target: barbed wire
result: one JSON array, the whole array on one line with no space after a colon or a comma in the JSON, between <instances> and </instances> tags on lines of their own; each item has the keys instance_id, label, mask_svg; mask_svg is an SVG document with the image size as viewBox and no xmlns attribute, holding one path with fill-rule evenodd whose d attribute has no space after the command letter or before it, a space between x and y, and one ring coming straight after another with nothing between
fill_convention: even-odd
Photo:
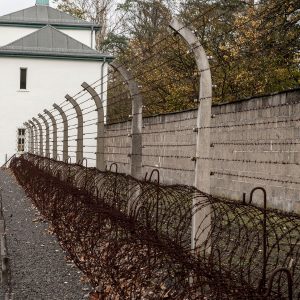
<instances>
[{"instance_id":1,"label":"barbed wire","mask_svg":"<svg viewBox=\"0 0 300 300\"><path fill-rule=\"evenodd\" d=\"M252 111L260 111L274 108L281 107L292 106L296 104L300 104L300 101L294 101L292 102L288 102L277 104L266 105L264 104L259 107L252 108L239 110L224 112L217 113L213 113L213 116L225 115L230 114L242 113ZM226 105L231 105L229 104L235 105L239 105L240 102L234 102L230 103L226 103ZM221 106L225 104L221 104L220 106L216 105L217 106L212 106L217 108L219 107L223 107ZM271 96L275 96L279 94L273 94L275 95L269 95ZM245 99L245 101L253 99L251 98L249 99Z\"/></svg>"},{"instance_id":2,"label":"barbed wire","mask_svg":"<svg viewBox=\"0 0 300 300\"><path fill-rule=\"evenodd\" d=\"M266 146L281 145L296 145L300 144L300 142L295 142L288 140L287 142L286 140L278 142L271 139L272 140L266 141L262 141L256 140L253 142L245 141L247 142L242 141L230 142L212 142L211 146L224 146L228 145L247 146L251 145L258 146L262 145L263 146L268 145Z\"/></svg>"},{"instance_id":3,"label":"barbed wire","mask_svg":"<svg viewBox=\"0 0 300 300\"><path fill-rule=\"evenodd\" d=\"M222 158L204 157L200 157L196 156L195 159L204 160L220 161L231 162L240 162L244 163L261 164L272 164L277 165L275 164L290 165L300 165L300 162L293 162L275 161L267 161L255 160L245 159L227 158Z\"/></svg>"},{"instance_id":4,"label":"barbed wire","mask_svg":"<svg viewBox=\"0 0 300 300\"><path fill-rule=\"evenodd\" d=\"M243 178L260 180L277 182L281 183L292 184L300 184L300 182L289 180L275 179L267 177L249 176L251 175L236 174L228 172L226 172L218 170L212 170L211 172L211 176L218 175L223 175L236 177Z\"/></svg>"}]
</instances>

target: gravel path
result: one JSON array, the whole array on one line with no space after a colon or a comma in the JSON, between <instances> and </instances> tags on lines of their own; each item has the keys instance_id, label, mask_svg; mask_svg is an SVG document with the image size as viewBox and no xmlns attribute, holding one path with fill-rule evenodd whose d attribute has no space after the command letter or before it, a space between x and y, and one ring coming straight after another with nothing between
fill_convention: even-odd
<instances>
[{"instance_id":1,"label":"gravel path","mask_svg":"<svg viewBox=\"0 0 300 300\"><path fill-rule=\"evenodd\" d=\"M82 284L80 280L82 273L72 264L67 262L63 251L54 237L48 233L49 225L41 219L38 212L25 195L24 191L18 185L14 177L7 171L0 170L0 185L3 189L3 199L4 217L6 222L7 242L8 252L10 260L11 282L11 287L13 295L13 300L79 300L84 299L90 289L87 285ZM0 287L0 300L4 299L5 287Z\"/></svg>"}]
</instances>

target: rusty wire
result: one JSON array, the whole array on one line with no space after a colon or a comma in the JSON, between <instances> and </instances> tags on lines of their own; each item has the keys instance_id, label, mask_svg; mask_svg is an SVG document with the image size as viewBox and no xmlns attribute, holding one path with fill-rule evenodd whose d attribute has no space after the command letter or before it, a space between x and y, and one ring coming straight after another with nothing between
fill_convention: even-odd
<instances>
[{"instance_id":1,"label":"rusty wire","mask_svg":"<svg viewBox=\"0 0 300 300\"><path fill-rule=\"evenodd\" d=\"M159 172L154 172L143 181L119 173L116 164L104 172L76 164L70 164L30 154L26 154L12 160L10 166L19 182L44 216L50 223L62 246L77 266L83 271L100 294L99 299L234 299L292 299L291 295L296 298L300 291L300 216L271 209L264 209L246 201L236 202L209 196L190 186L177 185L169 186L159 184ZM201 214L202 221L193 236L195 247L191 250L191 225L194 214ZM210 227L202 226L209 220Z\"/></svg>"}]
</instances>

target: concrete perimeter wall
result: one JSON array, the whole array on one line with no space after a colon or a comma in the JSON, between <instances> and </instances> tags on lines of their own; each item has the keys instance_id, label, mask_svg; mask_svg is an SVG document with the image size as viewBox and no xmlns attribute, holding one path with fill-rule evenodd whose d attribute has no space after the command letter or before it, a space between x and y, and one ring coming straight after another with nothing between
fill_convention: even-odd
<instances>
[{"instance_id":1,"label":"concrete perimeter wall","mask_svg":"<svg viewBox=\"0 0 300 300\"><path fill-rule=\"evenodd\" d=\"M243 192L249 193L255 186L261 186L266 188L268 195L268 204L273 207L290 211L300 212L300 89L232 103L213 106L212 112L211 135L211 152L210 157L198 157L197 159L209 160L211 167L211 191L213 195L234 199L241 199ZM197 110L187 111L144 118L143 139L143 174L157 167L160 171L161 182L171 184L179 184L194 185L194 176L196 145L196 134L193 130L196 126ZM108 164L117 161L120 172L129 173L129 167L131 148L130 134L131 128L131 122L126 122L106 126L106 141L105 158Z\"/></svg>"}]
</instances>

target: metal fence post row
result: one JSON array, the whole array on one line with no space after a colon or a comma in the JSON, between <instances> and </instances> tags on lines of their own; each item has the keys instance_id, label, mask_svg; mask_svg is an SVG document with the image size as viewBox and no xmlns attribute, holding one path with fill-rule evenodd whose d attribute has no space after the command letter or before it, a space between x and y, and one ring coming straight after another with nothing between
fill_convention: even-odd
<instances>
[{"instance_id":1,"label":"metal fence post row","mask_svg":"<svg viewBox=\"0 0 300 300\"><path fill-rule=\"evenodd\" d=\"M61 107L56 104L53 104L53 107L58 111L62 118L64 127L63 134L63 160L65 163L68 159L68 122L67 117L65 113L62 109Z\"/></svg>"},{"instance_id":2,"label":"metal fence post row","mask_svg":"<svg viewBox=\"0 0 300 300\"><path fill-rule=\"evenodd\" d=\"M78 163L82 161L83 159L83 118L82 111L79 105L71 96L67 94L65 97L71 104L75 110L76 111L77 121L78 122L77 127L77 136L76 143L77 141L76 152L76 162Z\"/></svg>"},{"instance_id":3,"label":"metal fence post row","mask_svg":"<svg viewBox=\"0 0 300 300\"><path fill-rule=\"evenodd\" d=\"M45 155L46 157L50 157L50 151L49 134L49 126L48 122L45 117L41 114L38 114L38 117L44 122L46 134L45 137L46 137L45 150Z\"/></svg>"},{"instance_id":4,"label":"metal fence post row","mask_svg":"<svg viewBox=\"0 0 300 300\"><path fill-rule=\"evenodd\" d=\"M98 117L97 118L97 133L96 160L96 168L102 171L106 170L105 169L104 154L104 112L102 102L99 96L95 90L94 88L93 88L85 82L80 85L91 95L94 101L97 108Z\"/></svg>"},{"instance_id":5,"label":"metal fence post row","mask_svg":"<svg viewBox=\"0 0 300 300\"><path fill-rule=\"evenodd\" d=\"M208 58L199 40L192 30L188 29L185 25L175 18L170 22L170 27L183 37L183 38L189 46L194 55L200 75L200 86L199 101L197 121L197 133L196 154L195 177L194 186L203 192L210 194L210 163L208 159L210 156L210 129L211 117L212 95L212 81L210 68ZM192 248L194 249L202 244L206 241L211 229L211 222L210 207L206 206L194 214L192 222ZM210 253L210 246L206 248L206 252ZM197 206L197 202L193 204Z\"/></svg>"},{"instance_id":6,"label":"metal fence post row","mask_svg":"<svg viewBox=\"0 0 300 300\"><path fill-rule=\"evenodd\" d=\"M133 78L132 74L124 67L120 64L116 62L113 62L109 64L121 74L128 86L129 90L132 100L132 119L131 136L132 140L131 141L130 170L130 174L134 177L140 179L142 178L142 127L143 121L142 117L143 103L143 98L140 92L137 82Z\"/></svg>"},{"instance_id":7,"label":"metal fence post row","mask_svg":"<svg viewBox=\"0 0 300 300\"><path fill-rule=\"evenodd\" d=\"M33 153L34 151L33 152L34 144L34 139L33 141L34 136L33 129L28 122L25 122L24 124L27 129L28 143L28 152Z\"/></svg>"},{"instance_id":8,"label":"metal fence post row","mask_svg":"<svg viewBox=\"0 0 300 300\"><path fill-rule=\"evenodd\" d=\"M39 133L39 155L42 156L43 156L43 132L41 123L34 117L33 119L32 117L33 122L35 122L37 124Z\"/></svg>"},{"instance_id":9,"label":"metal fence post row","mask_svg":"<svg viewBox=\"0 0 300 300\"><path fill-rule=\"evenodd\" d=\"M53 159L57 160L57 124L55 119L53 115L46 109L45 108L44 112L50 119L52 123L53 130L52 141L52 155Z\"/></svg>"},{"instance_id":10,"label":"metal fence post row","mask_svg":"<svg viewBox=\"0 0 300 300\"><path fill-rule=\"evenodd\" d=\"M29 120L28 123L32 126L33 130L33 153L38 154L38 144L37 146L38 141L38 137L37 128L33 121L31 120Z\"/></svg>"}]
</instances>

